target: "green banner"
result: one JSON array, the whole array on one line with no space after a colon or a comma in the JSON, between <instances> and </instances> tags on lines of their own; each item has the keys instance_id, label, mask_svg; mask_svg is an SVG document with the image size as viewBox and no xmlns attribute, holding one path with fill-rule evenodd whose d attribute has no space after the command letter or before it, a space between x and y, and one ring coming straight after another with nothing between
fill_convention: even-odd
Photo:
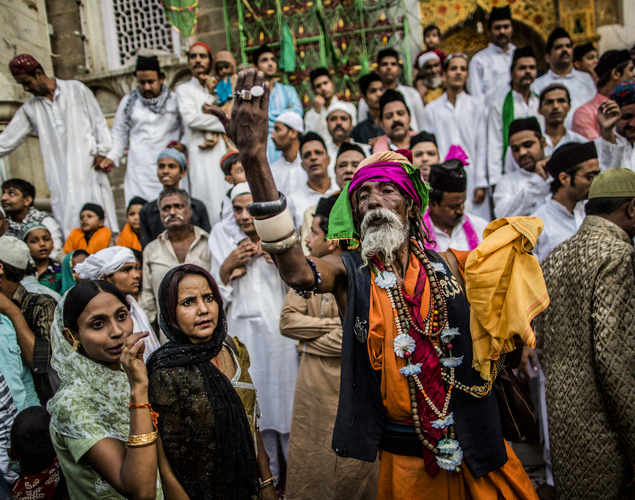
<instances>
[{"instance_id":1,"label":"green banner","mask_svg":"<svg viewBox=\"0 0 635 500\"><path fill-rule=\"evenodd\" d=\"M199 5L198 0L162 0L167 20L172 27L183 36L188 36L195 32L198 27L197 20Z\"/></svg>"}]
</instances>

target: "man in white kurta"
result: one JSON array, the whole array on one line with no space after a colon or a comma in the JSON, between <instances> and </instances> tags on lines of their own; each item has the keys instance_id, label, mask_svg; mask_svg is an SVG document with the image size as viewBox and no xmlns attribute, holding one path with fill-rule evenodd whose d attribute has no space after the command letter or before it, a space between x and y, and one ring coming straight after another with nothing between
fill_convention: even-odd
<instances>
[{"instance_id":1,"label":"man in white kurta","mask_svg":"<svg viewBox=\"0 0 635 500\"><path fill-rule=\"evenodd\" d=\"M34 95L21 106L0 136L0 158L12 152L31 135L38 136L43 160L45 176L49 190L53 215L67 237L78 224L81 207L88 202L97 203L105 209L106 225L115 233L119 232L111 186L104 171L99 170L101 161L111 146L111 139L106 120L92 92L82 82L47 78L38 62L29 55L19 55L11 61L10 68L17 82Z\"/></svg>"},{"instance_id":2,"label":"man in white kurta","mask_svg":"<svg viewBox=\"0 0 635 500\"><path fill-rule=\"evenodd\" d=\"M194 198L201 200L205 204L212 226L221 219L221 206L224 195L231 186L225 179L220 166L221 160L228 150L223 135L216 136L217 142L213 147L206 147L205 135L209 133L224 134L225 130L219 119L212 115L203 112L203 106L215 104L215 96L209 92L205 83L208 81L212 58L211 49L200 42L195 42L190 48L188 55L188 67L193 75L191 80L178 86L176 92L178 107L184 126L190 162L189 171L190 194Z\"/></svg>"},{"instance_id":3,"label":"man in white kurta","mask_svg":"<svg viewBox=\"0 0 635 500\"><path fill-rule=\"evenodd\" d=\"M528 46L515 50L510 71L511 89L506 93L497 95L489 111L487 129L487 167L490 186L495 186L500 178L505 172L503 167L506 157L511 155L508 150L508 131L509 125L513 120L532 116L539 117L538 109L539 105L538 97L531 91L530 87L537 75L537 64L533 49Z\"/></svg>"},{"instance_id":4,"label":"man in white kurta","mask_svg":"<svg viewBox=\"0 0 635 500\"><path fill-rule=\"evenodd\" d=\"M486 167L487 145L486 114L482 101L464 92L464 86L468 76L467 56L461 53L448 55L445 62L446 78L446 92L439 98L427 105L422 129L435 135L440 159L446 159L452 145L460 146L468 156L464 163L467 176L467 195L466 210L487 220L491 220L490 208L487 192L488 183Z\"/></svg>"},{"instance_id":5,"label":"man in white kurta","mask_svg":"<svg viewBox=\"0 0 635 500\"><path fill-rule=\"evenodd\" d=\"M429 207L424 217L424 224L432 244L426 246L438 252L445 252L450 248L461 251L473 251L483 239L483 232L488 224L485 219L463 212L466 199L467 178L462 162L457 159L452 159L440 164L431 165L429 176L429 183L432 189L430 193Z\"/></svg>"},{"instance_id":6,"label":"man in white kurta","mask_svg":"<svg viewBox=\"0 0 635 500\"><path fill-rule=\"evenodd\" d=\"M501 8L493 7L489 17L489 34L490 42L486 48L474 55L469 66L468 90L471 95L480 99L487 110L500 94L510 88L508 78L510 67L516 46L510 42L513 35L510 7L506 6Z\"/></svg>"},{"instance_id":7,"label":"man in white kurta","mask_svg":"<svg viewBox=\"0 0 635 500\"><path fill-rule=\"evenodd\" d=\"M286 111L278 116L274 124L274 129L272 134L272 138L277 150L282 152L281 158L269 165L276 185L279 191L287 196L293 193L308 181L308 177L306 171L302 168L300 154L300 137L304 131L302 117L293 111Z\"/></svg>"},{"instance_id":8,"label":"man in white kurta","mask_svg":"<svg viewBox=\"0 0 635 500\"><path fill-rule=\"evenodd\" d=\"M507 173L501 177L493 196L494 206L495 218L519 216L528 216L544 203L546 197L549 193L549 173L546 169L546 161L544 149L545 141L538 122L534 116L529 118L515 120L509 127L510 150L515 160L520 166L518 170Z\"/></svg>"},{"instance_id":9,"label":"man in white kurta","mask_svg":"<svg viewBox=\"0 0 635 500\"><path fill-rule=\"evenodd\" d=\"M210 248L212 255L212 273L218 284L226 309L229 335L238 337L246 346L250 355L250 373L256 389L262 415L259 424L264 446L269 457L272 474L278 481L282 459L278 453L278 439L281 444L285 461L288 456L288 451L295 384L299 363L296 344L280 334L280 315L288 289L280 278L276 267L269 256L261 252L253 221L246 208L253 200L247 182L235 186L231 195L236 223L241 231L241 238L229 238L221 223L214 227L210 239Z\"/></svg>"},{"instance_id":10,"label":"man in white kurta","mask_svg":"<svg viewBox=\"0 0 635 500\"><path fill-rule=\"evenodd\" d=\"M113 166L118 166L127 146L129 145L124 183L124 193L126 206L132 198L139 196L148 201L156 199L163 188L156 175L156 155L171 144L180 143L184 140L184 131L177 105L176 94L163 83L164 78L156 56L148 57L138 56L135 74L138 86L121 100L115 116L112 131L112 147L102 165L109 160ZM178 149L184 153L185 146L178 144Z\"/></svg>"},{"instance_id":11,"label":"man in white kurta","mask_svg":"<svg viewBox=\"0 0 635 500\"><path fill-rule=\"evenodd\" d=\"M327 68L315 68L310 72L309 77L313 91L316 95L311 104L312 107L306 111L304 119L304 129L307 131L313 131L324 137L328 136L327 119L331 106L338 105L347 109L348 114L352 117L353 127L356 125L357 109L353 103L339 100L334 90L334 85L330 73Z\"/></svg>"},{"instance_id":12,"label":"man in white kurta","mask_svg":"<svg viewBox=\"0 0 635 500\"><path fill-rule=\"evenodd\" d=\"M551 33L546 46L546 58L550 68L547 73L536 79L531 88L536 94L540 94L543 89L554 83L564 84L569 90L571 98L571 108L565 122L566 128L570 128L576 109L594 98L597 91L594 80L588 73L577 70L573 66L573 50L570 35L563 29L559 27Z\"/></svg>"}]
</instances>

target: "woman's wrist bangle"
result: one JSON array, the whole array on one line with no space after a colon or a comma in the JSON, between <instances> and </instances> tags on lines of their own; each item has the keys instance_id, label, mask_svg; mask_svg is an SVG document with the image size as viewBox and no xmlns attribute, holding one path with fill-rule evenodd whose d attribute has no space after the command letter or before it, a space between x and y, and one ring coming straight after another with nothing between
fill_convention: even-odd
<instances>
[{"instance_id":1,"label":"woman's wrist bangle","mask_svg":"<svg viewBox=\"0 0 635 500\"><path fill-rule=\"evenodd\" d=\"M269 486L273 486L275 482L275 478L273 476L268 479L260 483L260 488L261 490Z\"/></svg>"},{"instance_id":2,"label":"woman's wrist bangle","mask_svg":"<svg viewBox=\"0 0 635 500\"><path fill-rule=\"evenodd\" d=\"M154 432L146 434L134 435L129 435L127 443L126 443L128 447L139 447L148 445L153 443L157 440L158 434L158 430L155 430Z\"/></svg>"}]
</instances>

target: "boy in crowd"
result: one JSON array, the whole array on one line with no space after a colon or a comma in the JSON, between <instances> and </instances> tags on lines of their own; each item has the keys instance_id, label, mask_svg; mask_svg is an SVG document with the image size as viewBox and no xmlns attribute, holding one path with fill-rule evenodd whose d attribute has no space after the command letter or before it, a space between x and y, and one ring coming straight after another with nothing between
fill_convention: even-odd
<instances>
[{"instance_id":1,"label":"boy in crowd","mask_svg":"<svg viewBox=\"0 0 635 500\"><path fill-rule=\"evenodd\" d=\"M63 249L65 254L78 249L85 249L91 254L103 249L111 245L112 231L107 227L105 227L105 214L104 210L100 205L93 203L86 203L82 208L80 212L80 227L76 228L71 232L64 245Z\"/></svg>"},{"instance_id":2,"label":"boy in crowd","mask_svg":"<svg viewBox=\"0 0 635 500\"><path fill-rule=\"evenodd\" d=\"M147 202L146 200L140 197L134 197L129 202L126 213L126 218L127 222L122 231L117 238L117 245L141 251L140 234L140 212L142 208Z\"/></svg>"}]
</instances>

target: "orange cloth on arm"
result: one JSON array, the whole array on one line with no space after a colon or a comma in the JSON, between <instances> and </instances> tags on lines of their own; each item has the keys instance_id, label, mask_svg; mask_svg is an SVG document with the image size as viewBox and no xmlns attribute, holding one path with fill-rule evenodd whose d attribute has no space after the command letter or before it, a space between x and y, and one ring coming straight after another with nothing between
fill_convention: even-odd
<instances>
[{"instance_id":1,"label":"orange cloth on arm","mask_svg":"<svg viewBox=\"0 0 635 500\"><path fill-rule=\"evenodd\" d=\"M118 236L116 242L118 246L129 248L140 251L142 251L141 245L137 236L132 229L128 222Z\"/></svg>"},{"instance_id":2,"label":"orange cloth on arm","mask_svg":"<svg viewBox=\"0 0 635 500\"><path fill-rule=\"evenodd\" d=\"M87 251L88 253L93 254L110 246L112 234L111 230L106 227L102 227L95 232L90 239L89 243L86 242L85 234L80 228L76 228L71 232L64 245L63 249L65 253L69 253L72 251L82 249Z\"/></svg>"},{"instance_id":3,"label":"orange cloth on arm","mask_svg":"<svg viewBox=\"0 0 635 500\"><path fill-rule=\"evenodd\" d=\"M488 500L502 498L509 500L539 500L531 482L511 448L506 443L508 462L501 468L479 479L474 478L467 467L463 467L463 474L442 470L433 478L426 472L423 458L402 456L380 451L380 469L377 498L383 500ZM381 370L381 387L382 399L389 419L400 422L411 421L411 404L407 378L398 371L406 365L406 360L395 355L392 342L398 333L394 320L392 308L385 290L375 284L375 275L371 270L371 293L370 297L368 349L371 364L375 370ZM404 293L414 295L420 264L412 252L403 285ZM425 317L429 311L430 289L429 282L427 282L421 300L421 314ZM461 267L470 252L454 252Z\"/></svg>"},{"instance_id":4,"label":"orange cloth on arm","mask_svg":"<svg viewBox=\"0 0 635 500\"><path fill-rule=\"evenodd\" d=\"M485 381L491 379L491 362L498 359L501 352L510 352L516 348L513 336L518 335L526 346L535 347L535 333L531 325L532 319L549 305L549 298L540 265L535 256L528 254L534 249L544 225L539 217L512 217L494 220L485 228L483 240L467 259L465 269L467 298L471 308L470 325L473 347L473 366Z\"/></svg>"}]
</instances>

